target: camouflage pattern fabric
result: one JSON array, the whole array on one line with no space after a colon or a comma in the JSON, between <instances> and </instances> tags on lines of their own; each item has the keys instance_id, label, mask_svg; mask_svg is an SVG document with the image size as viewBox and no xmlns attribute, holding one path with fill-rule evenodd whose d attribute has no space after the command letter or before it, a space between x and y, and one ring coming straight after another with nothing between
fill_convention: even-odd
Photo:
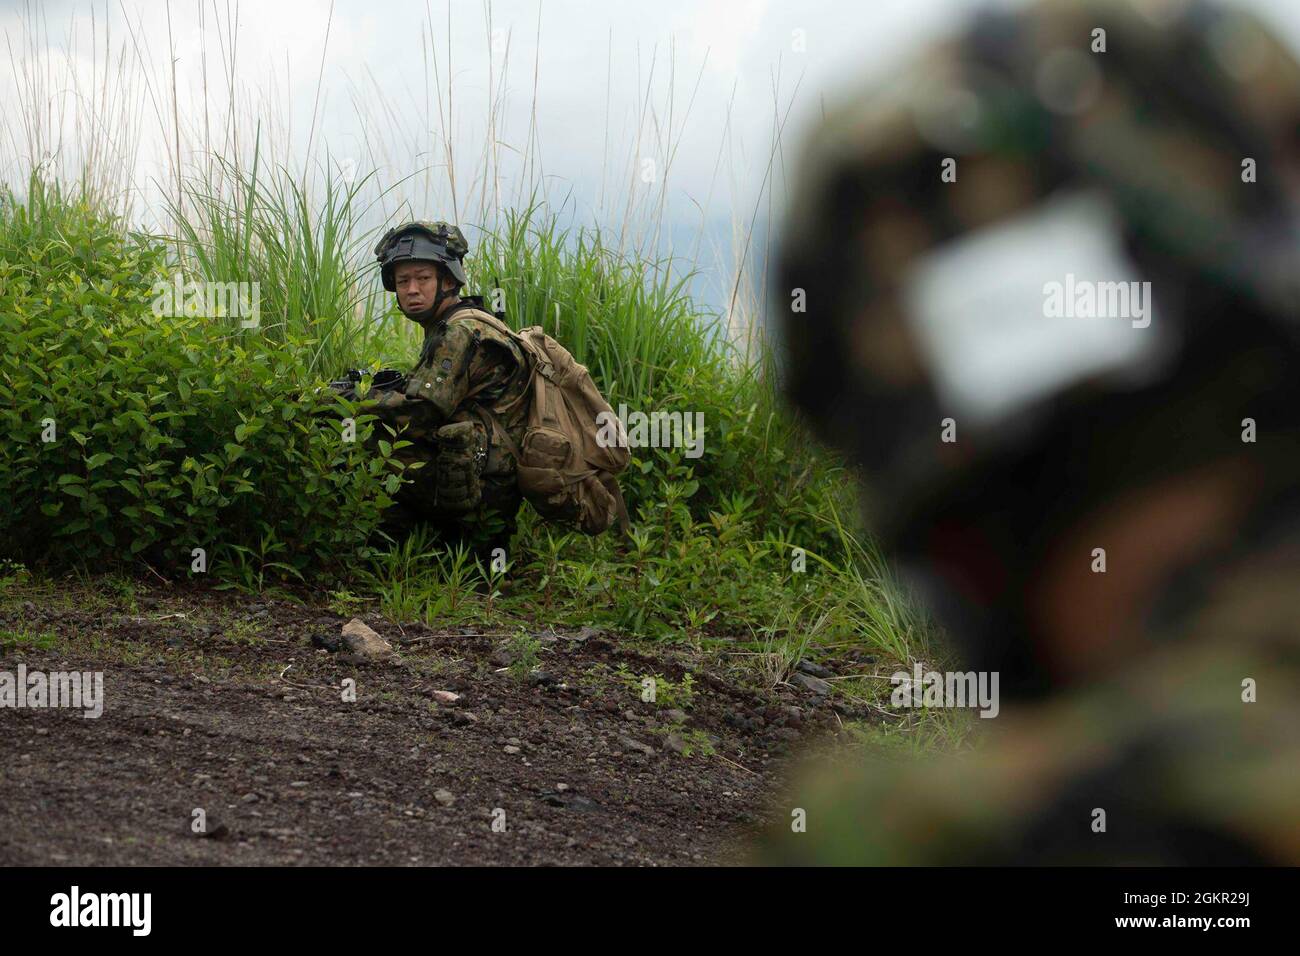
<instances>
[{"instance_id":1,"label":"camouflage pattern fabric","mask_svg":"<svg viewBox=\"0 0 1300 956\"><path fill-rule=\"evenodd\" d=\"M1200 290L1292 316L1288 334L1300 334L1300 297L1282 276L1300 276L1296 250L1296 194L1300 152L1300 66L1261 23L1243 12L1200 4L1058 0L1016 14L990 13L957 38L931 50L887 80L827 102L827 119L805 147L785 224L778 291L787 301L793 288L807 291L807 313L785 311L791 398L809 412L821 437L848 448L866 468L868 488L887 513L949 481L956 468L976 463L1015 430L983 435L968 426L958 447L931 440L945 414L909 313L903 276L938 246L1029 211L1065 185L1103 189L1119 208L1131 254L1167 288L1195 273ZM1255 181L1242 181L1247 157L1258 167ZM955 182L940 181L946 160L954 161ZM1092 52L1097 29L1105 30L1105 52ZM1202 332L1219 319L1207 314Z\"/></svg>"},{"instance_id":2,"label":"camouflage pattern fabric","mask_svg":"<svg viewBox=\"0 0 1300 956\"><path fill-rule=\"evenodd\" d=\"M1090 606L1032 593L1037 568L1089 517L1114 514L1124 495L1227 463L1251 476L1223 497L1236 506L1209 555L1179 543L1194 516L1174 511L1164 536L1136 543L1132 561L1097 586L1146 588L1127 643L1098 628L1092 638L1109 652L1090 670L1046 669L1042 693L1005 704L995 720L982 721L975 751L900 762L871 759L851 771L826 769L791 786L787 806L806 810L806 832L793 832L788 817L772 828L757 858L766 862L847 864L1300 863L1300 430L1295 383L1300 306L1284 279L1300 277L1300 65L1264 26L1242 10L1194 2L1059 2L989 15L884 83L831 102L799 165L782 245L777 296L804 290L808 308L785 314L789 393L824 438L861 465L868 511L886 546L916 562L965 548L993 625L962 649L1046 657L1035 612L1086 620ZM903 277L943 244L1007 222L1073 185L1101 190L1119 211L1125 250L1163 292L1181 352L1153 385L1087 380L984 432L963 422L960 442L941 443L939 423L953 412L936 383L933 357L919 339ZM1244 445L1240 425L1246 417L1268 422L1269 438ZM1174 571L1145 580L1143 564L1164 547ZM960 540L939 535L949 522L969 534ZM975 632L951 615L953 637ZM956 180L939 177L955 158Z\"/></svg>"},{"instance_id":3,"label":"camouflage pattern fabric","mask_svg":"<svg viewBox=\"0 0 1300 956\"><path fill-rule=\"evenodd\" d=\"M393 267L397 262L418 257L417 253L421 248L432 256L432 261L437 261L447 268L460 287L467 283L467 277L461 261L468 252L468 243L459 227L442 221L411 221L388 230L376 245L374 252L381 265L381 277L384 288L391 292L395 291ZM415 234L427 240L431 244L419 246L401 241L403 237L409 237Z\"/></svg>"},{"instance_id":4,"label":"camouflage pattern fabric","mask_svg":"<svg viewBox=\"0 0 1300 956\"><path fill-rule=\"evenodd\" d=\"M479 470L485 452L482 426L475 422L463 421L444 426L436 432L437 452L434 475L436 497L432 504L435 509L454 514L461 514L471 511L482 499Z\"/></svg>"},{"instance_id":5,"label":"camouflage pattern fabric","mask_svg":"<svg viewBox=\"0 0 1300 956\"><path fill-rule=\"evenodd\" d=\"M479 299L472 296L449 308L442 318L427 324L421 355L403 390L385 391L376 396L369 409L413 444L394 453L397 460L424 465L407 473L412 480L397 495L404 521L393 519L404 528L420 520L445 527L450 519L469 519L481 502L498 511L511 529L522 499L516 488L514 459L500 431L521 442L527 413L527 362L516 343L476 317Z\"/></svg>"},{"instance_id":6,"label":"camouflage pattern fabric","mask_svg":"<svg viewBox=\"0 0 1300 956\"><path fill-rule=\"evenodd\" d=\"M1300 573L1300 529L1292 524L1274 545L1231 565L1207 569L1214 582L1202 607L1163 626L1162 646L1108 681L1037 704L1008 707L994 720L977 721L988 738L970 752L901 761L870 757L851 770L824 767L803 775L784 797L788 807L806 810L806 833L792 833L787 822L771 832L758 858L764 862L797 865L1300 865L1300 627L1294 583ZM1250 680L1255 702L1242 701ZM1105 831L1093 830L1096 820L1104 819Z\"/></svg>"}]
</instances>

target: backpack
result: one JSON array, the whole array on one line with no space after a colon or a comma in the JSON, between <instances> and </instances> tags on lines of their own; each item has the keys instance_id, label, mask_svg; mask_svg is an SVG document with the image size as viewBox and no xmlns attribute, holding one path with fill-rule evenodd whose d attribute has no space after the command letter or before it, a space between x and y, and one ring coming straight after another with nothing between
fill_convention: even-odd
<instances>
[{"instance_id":1,"label":"backpack","mask_svg":"<svg viewBox=\"0 0 1300 956\"><path fill-rule=\"evenodd\" d=\"M515 456L518 489L544 518L573 523L590 536L600 534L616 521L625 535L629 527L628 513L616 476L626 468L631 457L625 442L603 443L597 437L612 425L622 440L622 425L584 367L565 348L538 325L515 332L503 320L472 301L467 303L475 318L510 336L527 356L529 381L524 393L531 398L522 445L517 444L486 408L480 407L490 420L494 431Z\"/></svg>"}]
</instances>

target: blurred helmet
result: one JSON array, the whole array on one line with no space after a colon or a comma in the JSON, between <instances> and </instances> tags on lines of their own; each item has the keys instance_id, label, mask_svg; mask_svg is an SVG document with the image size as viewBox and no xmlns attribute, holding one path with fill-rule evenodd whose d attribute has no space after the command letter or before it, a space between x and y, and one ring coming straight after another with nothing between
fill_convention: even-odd
<instances>
[{"instance_id":1,"label":"blurred helmet","mask_svg":"<svg viewBox=\"0 0 1300 956\"><path fill-rule=\"evenodd\" d=\"M460 229L443 221L429 222L409 222L389 230L377 244L375 254L380 266L383 286L387 291L395 292L394 271L395 264L404 261L430 261L445 266L460 287L468 282L462 261L468 250L468 244Z\"/></svg>"},{"instance_id":2,"label":"blurred helmet","mask_svg":"<svg viewBox=\"0 0 1300 956\"><path fill-rule=\"evenodd\" d=\"M966 31L883 82L830 103L798 166L775 273L785 326L787 391L821 435L861 465L868 519L889 551L922 556L942 550L980 555L983 594L1015 594L1016 574L1068 521L1132 483L1242 452L1242 416L1295 430L1294 371L1300 345L1300 66L1257 20L1242 10L1191 2L1057 0L1019 11L981 13ZM1295 446L1277 442L1258 453L1280 455L1279 482L1299 479Z\"/></svg>"}]
</instances>

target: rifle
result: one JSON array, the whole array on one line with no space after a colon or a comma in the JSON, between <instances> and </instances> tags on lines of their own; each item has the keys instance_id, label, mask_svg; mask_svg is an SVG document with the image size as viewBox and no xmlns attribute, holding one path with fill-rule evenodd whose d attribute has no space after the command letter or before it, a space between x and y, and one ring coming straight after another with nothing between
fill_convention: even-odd
<instances>
[{"instance_id":1,"label":"rifle","mask_svg":"<svg viewBox=\"0 0 1300 956\"><path fill-rule=\"evenodd\" d=\"M406 376L394 369L383 369L373 374L370 391L404 390L406 386ZM362 380L365 374L362 370L350 369L344 373L344 377L330 382L328 386L350 400L357 399L356 388Z\"/></svg>"}]
</instances>

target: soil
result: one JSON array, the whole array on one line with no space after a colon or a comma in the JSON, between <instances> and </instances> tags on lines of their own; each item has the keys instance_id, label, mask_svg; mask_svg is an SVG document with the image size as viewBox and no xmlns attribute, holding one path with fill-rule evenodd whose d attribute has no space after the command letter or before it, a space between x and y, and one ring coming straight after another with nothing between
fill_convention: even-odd
<instances>
[{"instance_id":1,"label":"soil","mask_svg":"<svg viewBox=\"0 0 1300 956\"><path fill-rule=\"evenodd\" d=\"M385 662L363 659L338 646L340 629L352 616L307 603L174 585L111 601L83 598L12 601L0 607L0 633L30 637L0 645L0 671L103 671L105 702L98 720L69 709L0 708L0 865L692 865L744 862L746 840L755 828L790 815L776 795L792 752L853 715L844 705L799 685L762 689L725 655L593 631L535 631L537 667L512 659L515 635L394 624L374 613L357 615L393 644L395 655ZM654 703L642 701L638 681L654 673L673 682ZM679 688L688 671L695 683L687 701ZM355 682L355 701L344 700L348 678Z\"/></svg>"}]
</instances>

